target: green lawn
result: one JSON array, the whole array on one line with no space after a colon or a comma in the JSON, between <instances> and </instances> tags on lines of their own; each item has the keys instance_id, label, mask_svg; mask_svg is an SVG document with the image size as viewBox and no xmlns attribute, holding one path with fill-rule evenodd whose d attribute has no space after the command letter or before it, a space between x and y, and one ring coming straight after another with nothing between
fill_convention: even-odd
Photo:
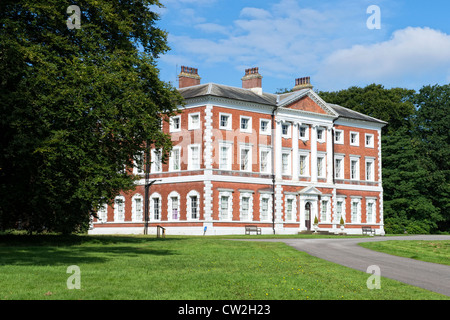
<instances>
[{"instance_id":1,"label":"green lawn","mask_svg":"<svg viewBox=\"0 0 450 320\"><path fill-rule=\"evenodd\" d=\"M369 274L351 269L310 256L281 243L231 241L208 237L182 237L170 236L165 239L140 236L82 236L60 237L42 236L36 237L0 236L0 299L59 299L106 300L110 299L189 300L233 300L260 299L278 300L307 299L375 299L379 300L396 299L450 299L448 297L385 278L381 279L381 289L368 289L366 284ZM66 283L71 274L65 273L70 265L79 266L81 273L81 289L68 289Z\"/></svg>"},{"instance_id":2,"label":"green lawn","mask_svg":"<svg viewBox=\"0 0 450 320\"><path fill-rule=\"evenodd\" d=\"M415 259L430 262L450 265L450 241L432 241L410 240L412 241L404 240L401 241L391 240L389 241L360 243L359 245L369 249L378 251L394 255Z\"/></svg>"}]
</instances>

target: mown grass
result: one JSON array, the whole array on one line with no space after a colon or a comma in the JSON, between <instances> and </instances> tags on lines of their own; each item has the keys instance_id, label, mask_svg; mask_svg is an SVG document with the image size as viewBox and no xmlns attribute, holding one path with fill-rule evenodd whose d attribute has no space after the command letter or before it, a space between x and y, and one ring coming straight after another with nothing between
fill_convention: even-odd
<instances>
[{"instance_id":1,"label":"mown grass","mask_svg":"<svg viewBox=\"0 0 450 320\"><path fill-rule=\"evenodd\" d=\"M439 241L405 240L399 241L391 240L389 241L360 243L359 245L369 249L390 254L414 259L423 261L450 265L450 241L446 240Z\"/></svg>"},{"instance_id":2,"label":"mown grass","mask_svg":"<svg viewBox=\"0 0 450 320\"><path fill-rule=\"evenodd\" d=\"M373 299L377 300L402 299L450 299L445 296L382 277L381 289L368 289L366 284L369 274L328 262L298 251L282 243L232 241L207 237L180 237L170 236L164 239L158 239L141 236L73 236L69 237L45 236L26 237L16 236L0 236L0 299L23 300L27 299L106 300L142 300L249 300L253 299L284 300L328 300ZM67 279L72 275L65 272L70 265L77 265L81 271L81 289L67 289Z\"/></svg>"}]
</instances>

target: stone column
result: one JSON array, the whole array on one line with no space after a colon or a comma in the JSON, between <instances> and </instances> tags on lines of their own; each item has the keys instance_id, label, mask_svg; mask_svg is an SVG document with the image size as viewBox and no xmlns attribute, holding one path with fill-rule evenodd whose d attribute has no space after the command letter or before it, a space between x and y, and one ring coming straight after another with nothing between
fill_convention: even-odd
<instances>
[{"instance_id":1,"label":"stone column","mask_svg":"<svg viewBox=\"0 0 450 320\"><path fill-rule=\"evenodd\" d=\"M311 143L311 160L310 158L311 164L310 168L311 170L311 182L317 182L317 125L313 124L311 127L311 135L310 139Z\"/></svg>"}]
</instances>

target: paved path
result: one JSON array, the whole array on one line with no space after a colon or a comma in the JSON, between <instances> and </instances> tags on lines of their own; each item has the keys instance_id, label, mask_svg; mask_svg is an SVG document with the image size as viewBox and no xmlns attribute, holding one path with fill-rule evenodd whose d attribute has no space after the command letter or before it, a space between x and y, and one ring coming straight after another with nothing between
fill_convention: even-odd
<instances>
[{"instance_id":1,"label":"paved path","mask_svg":"<svg viewBox=\"0 0 450 320\"><path fill-rule=\"evenodd\" d=\"M356 244L363 242L394 240L450 240L450 236L430 235L422 235L420 236L374 237L366 238L314 239L248 239L248 241L268 241L283 242L299 250L314 256L355 269L367 272L367 268L372 265L376 265L380 268L381 276L397 280L409 284L446 295L450 297L450 266L420 261L408 258L399 257L366 249Z\"/></svg>"}]
</instances>

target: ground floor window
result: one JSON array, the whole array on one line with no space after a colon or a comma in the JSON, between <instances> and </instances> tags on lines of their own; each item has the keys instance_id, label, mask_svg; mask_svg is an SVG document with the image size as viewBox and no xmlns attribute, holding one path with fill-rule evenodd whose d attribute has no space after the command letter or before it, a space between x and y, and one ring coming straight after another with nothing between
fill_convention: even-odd
<instances>
[{"instance_id":1,"label":"ground floor window","mask_svg":"<svg viewBox=\"0 0 450 320\"><path fill-rule=\"evenodd\" d=\"M149 219L152 220L160 220L161 218L161 196L159 193L155 192L150 196L149 213Z\"/></svg>"},{"instance_id":2,"label":"ground floor window","mask_svg":"<svg viewBox=\"0 0 450 320\"><path fill-rule=\"evenodd\" d=\"M143 200L142 195L138 194L137 194L133 196L132 201L132 220L135 221L142 221L143 219Z\"/></svg>"},{"instance_id":3,"label":"ground floor window","mask_svg":"<svg viewBox=\"0 0 450 320\"><path fill-rule=\"evenodd\" d=\"M186 200L187 199L186 205L187 209L187 219L190 220L198 220L200 217L200 206L199 208L200 202L200 195L197 191L193 190L188 193Z\"/></svg>"},{"instance_id":4,"label":"ground floor window","mask_svg":"<svg viewBox=\"0 0 450 320\"><path fill-rule=\"evenodd\" d=\"M118 196L115 198L114 205L114 216L115 214L114 220L117 221L124 221L125 215L125 198L122 196Z\"/></svg>"},{"instance_id":5,"label":"ground floor window","mask_svg":"<svg viewBox=\"0 0 450 320\"><path fill-rule=\"evenodd\" d=\"M180 216L180 197L178 193L174 191L169 194L168 199L168 220L179 220Z\"/></svg>"},{"instance_id":6,"label":"ground floor window","mask_svg":"<svg viewBox=\"0 0 450 320\"><path fill-rule=\"evenodd\" d=\"M270 194L261 194L260 197L260 220L263 221L269 221L271 217L272 203L272 195Z\"/></svg>"}]
</instances>

